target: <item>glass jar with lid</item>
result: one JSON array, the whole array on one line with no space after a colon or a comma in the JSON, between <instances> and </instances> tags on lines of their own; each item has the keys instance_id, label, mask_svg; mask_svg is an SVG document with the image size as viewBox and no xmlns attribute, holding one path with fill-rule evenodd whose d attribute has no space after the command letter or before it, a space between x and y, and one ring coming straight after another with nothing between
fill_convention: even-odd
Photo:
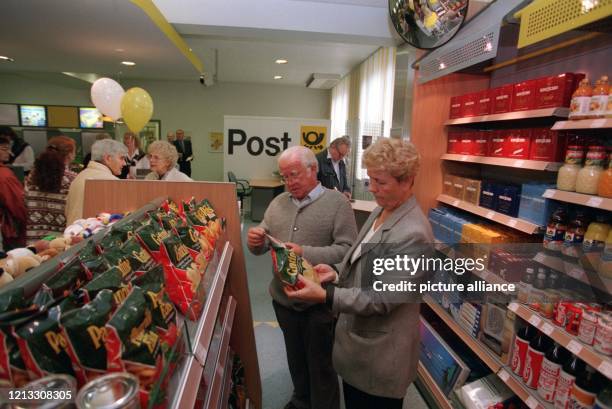
<instances>
[{"instance_id":1,"label":"glass jar with lid","mask_svg":"<svg viewBox=\"0 0 612 409\"><path fill-rule=\"evenodd\" d=\"M600 196L608 198L612 198L612 150L610 150L608 157L608 166L606 171L602 173L599 181L598 194Z\"/></svg>"},{"instance_id":2,"label":"glass jar with lid","mask_svg":"<svg viewBox=\"0 0 612 409\"><path fill-rule=\"evenodd\" d=\"M603 168L606 156L605 146L597 144L589 146L584 167L579 171L576 180L576 192L587 194L597 194L600 177L604 170Z\"/></svg>"},{"instance_id":3,"label":"glass jar with lid","mask_svg":"<svg viewBox=\"0 0 612 409\"><path fill-rule=\"evenodd\" d=\"M557 180L557 188L561 190L572 191L576 191L576 180L581 167L584 156L584 149L582 145L574 144L567 147L565 159L565 163L559 170Z\"/></svg>"}]
</instances>

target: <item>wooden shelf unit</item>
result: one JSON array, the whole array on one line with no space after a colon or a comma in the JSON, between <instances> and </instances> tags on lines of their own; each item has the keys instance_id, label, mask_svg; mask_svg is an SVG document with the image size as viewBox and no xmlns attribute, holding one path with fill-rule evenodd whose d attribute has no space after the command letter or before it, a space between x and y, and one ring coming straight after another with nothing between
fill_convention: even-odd
<instances>
[{"instance_id":1,"label":"wooden shelf unit","mask_svg":"<svg viewBox=\"0 0 612 409\"><path fill-rule=\"evenodd\" d=\"M531 325L538 329L575 355L607 377L610 380L612 380L612 358L605 356L594 350L594 348L579 341L576 336L570 334L563 329L524 305L513 302L507 307L513 312Z\"/></svg>"},{"instance_id":2,"label":"wooden shelf unit","mask_svg":"<svg viewBox=\"0 0 612 409\"><path fill-rule=\"evenodd\" d=\"M437 385L427 370L419 360L417 368L417 374L418 378L422 383L428 391L433 398L439 409L454 409L451 403L446 397Z\"/></svg>"},{"instance_id":3,"label":"wooden shelf unit","mask_svg":"<svg viewBox=\"0 0 612 409\"><path fill-rule=\"evenodd\" d=\"M572 120L564 121L558 121L553 125L552 130L579 130L602 129L607 129L612 128L612 118L597 118L595 119Z\"/></svg>"},{"instance_id":4,"label":"wooden shelf unit","mask_svg":"<svg viewBox=\"0 0 612 409\"><path fill-rule=\"evenodd\" d=\"M547 189L542 196L542 197L559 201L590 207L603 210L612 211L612 199L599 196L566 191L554 189Z\"/></svg>"},{"instance_id":5,"label":"wooden shelf unit","mask_svg":"<svg viewBox=\"0 0 612 409\"><path fill-rule=\"evenodd\" d=\"M443 125L464 125L468 124L492 122L503 121L511 121L524 120L538 118L552 117L567 118L569 112L569 108L560 107L556 108L548 108L532 110L511 112L504 113L462 118L452 119L447 120Z\"/></svg>"},{"instance_id":6,"label":"wooden shelf unit","mask_svg":"<svg viewBox=\"0 0 612 409\"><path fill-rule=\"evenodd\" d=\"M578 264L565 261L559 257L552 256L547 254L543 252L538 252L534 258L535 261L547 267L562 273L584 283L607 293L608 294L612 294L612 280L601 277L594 272L590 274Z\"/></svg>"},{"instance_id":7,"label":"wooden shelf unit","mask_svg":"<svg viewBox=\"0 0 612 409\"><path fill-rule=\"evenodd\" d=\"M519 231L529 234L538 234L541 230L541 226L521 219L512 217L483 207L477 206L471 203L463 201L447 195L442 194L437 197L438 201L449 205L458 208L512 228Z\"/></svg>"},{"instance_id":8,"label":"wooden shelf unit","mask_svg":"<svg viewBox=\"0 0 612 409\"><path fill-rule=\"evenodd\" d=\"M443 160L454 161L468 163L515 168L531 170L556 172L562 165L562 163L541 161L515 159L480 156L453 154L446 153L440 158Z\"/></svg>"},{"instance_id":9,"label":"wooden shelf unit","mask_svg":"<svg viewBox=\"0 0 612 409\"><path fill-rule=\"evenodd\" d=\"M84 218L103 212L133 212L159 197L169 197L176 201L188 200L194 197L199 200L208 199L215 209L217 215L226 219L226 244L219 260L220 270L218 269L208 294L210 298L210 314L219 310L220 294L226 294L235 300L235 311L229 341L231 348L241 359L244 365L246 389L251 407L258 409L262 408L261 384L248 289L247 276L240 229L240 218L238 210L234 183L212 182L177 182L134 180L87 180L85 186ZM195 353L188 357L184 368L178 368L170 380L170 385L179 385L181 373L185 371L186 388L177 391L177 408L192 408L194 403L190 404L192 389L197 393L200 386L203 366L208 353L210 341L216 318L202 316L196 324L192 323L188 324L188 328L196 328L196 336ZM223 268L227 268L226 276L223 281Z\"/></svg>"}]
</instances>

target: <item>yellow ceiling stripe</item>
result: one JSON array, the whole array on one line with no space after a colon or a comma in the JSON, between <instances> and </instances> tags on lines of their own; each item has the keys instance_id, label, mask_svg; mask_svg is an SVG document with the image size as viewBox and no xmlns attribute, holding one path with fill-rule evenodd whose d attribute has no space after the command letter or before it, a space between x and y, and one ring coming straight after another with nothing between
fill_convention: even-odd
<instances>
[{"instance_id":1,"label":"yellow ceiling stripe","mask_svg":"<svg viewBox=\"0 0 612 409\"><path fill-rule=\"evenodd\" d=\"M189 47L178 33L166 19L160 11L155 5L152 0L131 0L131 2L143 10L149 17L168 38L191 63L194 66L198 73L202 73L204 69L202 61L191 51Z\"/></svg>"}]
</instances>

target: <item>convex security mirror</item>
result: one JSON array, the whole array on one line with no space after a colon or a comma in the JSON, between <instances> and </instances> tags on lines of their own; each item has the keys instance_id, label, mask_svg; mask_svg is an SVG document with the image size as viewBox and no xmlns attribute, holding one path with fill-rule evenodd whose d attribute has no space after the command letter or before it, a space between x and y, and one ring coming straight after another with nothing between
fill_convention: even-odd
<instances>
[{"instance_id":1,"label":"convex security mirror","mask_svg":"<svg viewBox=\"0 0 612 409\"><path fill-rule=\"evenodd\" d=\"M439 47L451 40L464 22L467 12L469 0L389 0L389 11L391 19L396 30L403 39L413 46L422 49L431 49Z\"/></svg>"}]
</instances>

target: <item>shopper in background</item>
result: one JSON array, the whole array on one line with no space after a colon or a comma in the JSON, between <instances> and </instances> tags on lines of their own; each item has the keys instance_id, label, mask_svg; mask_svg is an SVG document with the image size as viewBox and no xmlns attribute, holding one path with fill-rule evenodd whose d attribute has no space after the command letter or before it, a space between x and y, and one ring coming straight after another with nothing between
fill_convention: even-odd
<instances>
[{"instance_id":1,"label":"shopper in background","mask_svg":"<svg viewBox=\"0 0 612 409\"><path fill-rule=\"evenodd\" d=\"M107 133L99 133L95 136L96 141L101 140L108 139L112 139L111 135ZM91 159L91 152L87 153L83 160L83 168L87 168L88 165Z\"/></svg>"},{"instance_id":2,"label":"shopper in background","mask_svg":"<svg viewBox=\"0 0 612 409\"><path fill-rule=\"evenodd\" d=\"M193 181L190 177L175 168L179 156L175 147L168 142L164 141L157 141L149 145L148 152L151 170L152 172L147 175L145 179L150 180L181 181Z\"/></svg>"},{"instance_id":3,"label":"shopper in background","mask_svg":"<svg viewBox=\"0 0 612 409\"><path fill-rule=\"evenodd\" d=\"M415 282L417 286L423 275L422 271L391 270L375 276L372 271L372 259L395 259L396 254L416 258L433 254L431 229L412 192L413 184L419 168L419 155L412 143L383 137L364 152L363 163L371 180L369 188L378 205L364 225L356 241L341 263L334 265L318 265L314 267L322 282L338 282L325 288L299 276L304 288L296 291L285 290L290 300L318 303L329 306L338 317L335 332L333 359L334 368L342 378L346 409L369 408L401 409L408 386L415 379L419 353L419 292L402 292L374 291L372 282L392 283Z\"/></svg>"},{"instance_id":4,"label":"shopper in background","mask_svg":"<svg viewBox=\"0 0 612 409\"><path fill-rule=\"evenodd\" d=\"M319 167L317 178L324 187L337 190L344 194L347 198L351 199L351 191L347 180L346 167L344 159L350 150L351 142L348 136L343 136L332 141L329 147L316 155Z\"/></svg>"},{"instance_id":5,"label":"shopper in background","mask_svg":"<svg viewBox=\"0 0 612 409\"><path fill-rule=\"evenodd\" d=\"M68 194L66 204L66 222L68 226L75 221L83 217L83 209L85 190L85 181L91 179L116 180L120 174L122 169L125 164L125 157L127 153L127 149L125 145L113 139L105 139L94 142L91 151L91 160L86 169L79 173L71 185Z\"/></svg>"},{"instance_id":6,"label":"shopper in background","mask_svg":"<svg viewBox=\"0 0 612 409\"><path fill-rule=\"evenodd\" d=\"M11 142L11 150L10 157L8 161L11 165L23 167L24 172L27 176L33 166L35 157L33 149L30 145L11 128L7 126L0 126L0 136L6 136Z\"/></svg>"},{"instance_id":7,"label":"shopper in background","mask_svg":"<svg viewBox=\"0 0 612 409\"><path fill-rule=\"evenodd\" d=\"M25 244L26 211L24 203L24 193L23 186L16 177L11 169L3 164L8 162L11 154L10 139L0 134L0 229L2 241L0 241L0 250L8 250L18 247L23 247Z\"/></svg>"},{"instance_id":8,"label":"shopper in background","mask_svg":"<svg viewBox=\"0 0 612 409\"><path fill-rule=\"evenodd\" d=\"M126 179L128 178L133 179L136 177L136 170L142 165L141 160L147 157L145 153L140 151L140 139L135 133L131 132L127 132L124 134L123 143L128 148L128 153L126 157L126 164L123 168L121 172L120 179Z\"/></svg>"},{"instance_id":9,"label":"shopper in background","mask_svg":"<svg viewBox=\"0 0 612 409\"><path fill-rule=\"evenodd\" d=\"M190 140L184 140L184 132L181 128L176 131L176 139L174 142L174 146L175 146L179 156L178 161L180 171L187 175L187 176L191 176L191 162L193 159L192 145Z\"/></svg>"},{"instance_id":10,"label":"shopper in background","mask_svg":"<svg viewBox=\"0 0 612 409\"><path fill-rule=\"evenodd\" d=\"M302 256L312 264L340 262L356 238L357 231L354 215L350 204L341 193L323 188L317 179L317 161L315 155L308 148L297 146L285 150L278 159L279 170L288 190L274 199L267 208L262 224L248 230L248 247L253 254L259 255L269 251L268 234L283 242L297 254ZM284 409L301 408L324 409L339 408L339 387L331 359L334 318L328 306L288 299L283 290L283 285L277 277L273 276L269 289L273 300L273 307L284 337L289 368L294 387L293 397Z\"/></svg>"},{"instance_id":11,"label":"shopper in background","mask_svg":"<svg viewBox=\"0 0 612 409\"><path fill-rule=\"evenodd\" d=\"M27 246L51 234L62 234L66 227L65 209L66 205L66 198L71 184L78 175L69 169L70 165L74 160L76 152L76 144L74 140L63 135L59 135L50 139L46 148L35 161L33 170L25 181L25 203L27 211L26 236Z\"/></svg>"}]
</instances>

